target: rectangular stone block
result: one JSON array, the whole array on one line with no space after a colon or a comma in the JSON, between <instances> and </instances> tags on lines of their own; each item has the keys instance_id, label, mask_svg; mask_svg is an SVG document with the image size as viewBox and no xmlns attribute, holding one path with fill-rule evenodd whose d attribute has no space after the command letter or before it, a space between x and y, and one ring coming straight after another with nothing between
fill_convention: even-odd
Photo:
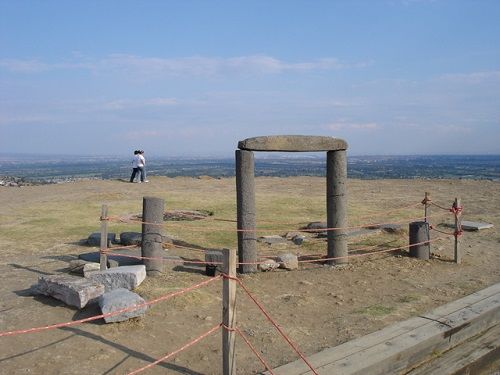
<instances>
[{"instance_id":1,"label":"rectangular stone block","mask_svg":"<svg viewBox=\"0 0 500 375\"><path fill-rule=\"evenodd\" d=\"M122 288L130 290L134 289L142 283L146 277L146 269L144 265L134 265L132 266L125 266L112 268L102 271L98 271L86 274L86 278L93 281L104 285L105 291L107 292L115 289Z\"/></svg>"},{"instance_id":2,"label":"rectangular stone block","mask_svg":"<svg viewBox=\"0 0 500 375\"><path fill-rule=\"evenodd\" d=\"M65 275L55 275L53 276L41 276L38 281L38 283L35 287L38 293L58 299L69 305L74 306L80 309L84 307L90 302L103 294L105 290L104 286L97 282L83 278L76 277Z\"/></svg>"}]
</instances>

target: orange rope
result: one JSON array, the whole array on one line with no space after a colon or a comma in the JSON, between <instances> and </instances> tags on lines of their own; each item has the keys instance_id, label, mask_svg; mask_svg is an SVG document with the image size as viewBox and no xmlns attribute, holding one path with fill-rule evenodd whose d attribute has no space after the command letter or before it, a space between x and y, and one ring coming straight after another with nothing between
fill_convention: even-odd
<instances>
[{"instance_id":1,"label":"orange rope","mask_svg":"<svg viewBox=\"0 0 500 375\"><path fill-rule=\"evenodd\" d=\"M134 375L154 366L159 363L164 361L170 358L187 349L200 341L214 332L221 327L221 323L212 328L180 348L172 352L145 366L131 372L127 375Z\"/></svg>"},{"instance_id":2,"label":"orange rope","mask_svg":"<svg viewBox=\"0 0 500 375\"><path fill-rule=\"evenodd\" d=\"M293 349L310 369L315 375L319 375L315 369L310 363L305 356L299 349L297 345L289 338L283 330L269 314L264 308L256 299L245 286L240 279L236 278L230 278L236 280L246 293L249 297L258 307L265 316L277 330L285 340ZM225 278L230 276L224 275Z\"/></svg>"}]
</instances>

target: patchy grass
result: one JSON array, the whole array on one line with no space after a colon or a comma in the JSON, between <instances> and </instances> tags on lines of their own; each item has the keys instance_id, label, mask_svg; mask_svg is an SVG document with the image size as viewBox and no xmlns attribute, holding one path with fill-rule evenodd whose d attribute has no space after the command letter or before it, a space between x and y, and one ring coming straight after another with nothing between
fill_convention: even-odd
<instances>
[{"instance_id":1,"label":"patchy grass","mask_svg":"<svg viewBox=\"0 0 500 375\"><path fill-rule=\"evenodd\" d=\"M373 317L382 317L388 315L394 311L396 309L393 307L386 306L382 305L376 304L357 310L356 313L367 315Z\"/></svg>"}]
</instances>

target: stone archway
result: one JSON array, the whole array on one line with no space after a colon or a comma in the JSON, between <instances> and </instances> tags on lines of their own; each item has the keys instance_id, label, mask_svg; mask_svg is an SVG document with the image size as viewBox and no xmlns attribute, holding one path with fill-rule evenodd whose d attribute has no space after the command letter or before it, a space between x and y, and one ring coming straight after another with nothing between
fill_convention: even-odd
<instances>
[{"instance_id":1,"label":"stone archway","mask_svg":"<svg viewBox=\"0 0 500 375\"><path fill-rule=\"evenodd\" d=\"M238 254L240 263L255 263L253 264L240 264L239 273L249 273L257 271L256 221L255 196L255 176L254 151L273 152L327 152L326 181L327 207L327 228L342 228L328 231L328 244L327 257L332 258L340 258L332 260L329 264L340 264L347 263L347 241L345 228L347 224L347 164L346 151L348 147L347 143L342 139L324 136L284 135L280 136L268 136L249 138L238 142L238 150L235 151L236 163L237 215L238 241Z\"/></svg>"}]
</instances>

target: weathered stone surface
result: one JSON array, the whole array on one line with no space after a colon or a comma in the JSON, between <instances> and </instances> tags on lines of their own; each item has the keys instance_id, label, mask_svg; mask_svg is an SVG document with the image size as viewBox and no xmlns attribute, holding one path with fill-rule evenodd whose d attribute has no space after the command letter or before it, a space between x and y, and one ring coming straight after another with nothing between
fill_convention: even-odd
<instances>
[{"instance_id":1,"label":"weathered stone surface","mask_svg":"<svg viewBox=\"0 0 500 375\"><path fill-rule=\"evenodd\" d=\"M100 232L95 232L88 236L87 243L90 246L100 246L100 242L101 234ZM116 234L114 233L108 233L108 246L109 246L114 243L116 243Z\"/></svg>"},{"instance_id":2,"label":"weathered stone surface","mask_svg":"<svg viewBox=\"0 0 500 375\"><path fill-rule=\"evenodd\" d=\"M140 245L142 242L142 233L138 232L124 232L120 234L120 243L125 246L136 245Z\"/></svg>"},{"instance_id":3,"label":"weathered stone surface","mask_svg":"<svg viewBox=\"0 0 500 375\"><path fill-rule=\"evenodd\" d=\"M293 231L291 232L287 232L284 237L289 240L292 240L292 238L299 235L303 235L303 233L297 231Z\"/></svg>"},{"instance_id":4,"label":"weathered stone surface","mask_svg":"<svg viewBox=\"0 0 500 375\"><path fill-rule=\"evenodd\" d=\"M95 272L100 271L100 265L99 263L95 263L91 262L86 264L83 266L83 276L86 277L92 273Z\"/></svg>"},{"instance_id":5,"label":"weathered stone surface","mask_svg":"<svg viewBox=\"0 0 500 375\"><path fill-rule=\"evenodd\" d=\"M271 259L266 259L261 261L258 266L259 270L260 270L264 272L275 270L275 269L279 268L279 265L275 260Z\"/></svg>"},{"instance_id":6,"label":"weathered stone surface","mask_svg":"<svg viewBox=\"0 0 500 375\"><path fill-rule=\"evenodd\" d=\"M303 229L314 230L323 230L327 228L327 223L325 222L315 221L317 222L311 222Z\"/></svg>"},{"instance_id":7,"label":"weathered stone surface","mask_svg":"<svg viewBox=\"0 0 500 375\"><path fill-rule=\"evenodd\" d=\"M106 292L120 288L131 290L139 286L146 277L146 269L144 265L135 265L133 266L126 266L113 268L103 271L92 272L85 276L89 279L104 285Z\"/></svg>"},{"instance_id":8,"label":"weathered stone surface","mask_svg":"<svg viewBox=\"0 0 500 375\"><path fill-rule=\"evenodd\" d=\"M278 235L270 235L268 236L263 236L258 238L258 241L261 242L271 245L273 244L284 243L286 242L286 239Z\"/></svg>"},{"instance_id":9,"label":"weathered stone surface","mask_svg":"<svg viewBox=\"0 0 500 375\"><path fill-rule=\"evenodd\" d=\"M324 136L285 135L278 136L265 136L250 138L243 140L238 143L238 148L242 150L255 151L268 151L291 152L304 152L329 151L346 150L348 147L347 142L342 139Z\"/></svg>"},{"instance_id":10,"label":"weathered stone surface","mask_svg":"<svg viewBox=\"0 0 500 375\"><path fill-rule=\"evenodd\" d=\"M279 267L284 269L291 270L298 269L298 258L296 255L289 253L285 253L287 254L282 254L278 255L277 260L278 264L279 262Z\"/></svg>"},{"instance_id":11,"label":"weathered stone surface","mask_svg":"<svg viewBox=\"0 0 500 375\"><path fill-rule=\"evenodd\" d=\"M60 300L69 305L74 306L80 309L84 307L90 302L94 300L103 294L105 290L104 286L97 282L84 278L75 277L66 275L56 275L52 276L40 276L36 288L37 292Z\"/></svg>"},{"instance_id":12,"label":"weathered stone surface","mask_svg":"<svg viewBox=\"0 0 500 375\"><path fill-rule=\"evenodd\" d=\"M98 300L99 305L103 314L111 313L116 311L145 303L144 299L135 293L123 288L119 288L105 293ZM147 310L147 306L140 306L142 307L104 318L105 322L108 323L125 321L132 318L143 316Z\"/></svg>"},{"instance_id":13,"label":"weathered stone surface","mask_svg":"<svg viewBox=\"0 0 500 375\"><path fill-rule=\"evenodd\" d=\"M478 231L484 229L488 229L493 227L493 224L483 222L463 221L462 220L461 225L462 229L468 231Z\"/></svg>"}]
</instances>

